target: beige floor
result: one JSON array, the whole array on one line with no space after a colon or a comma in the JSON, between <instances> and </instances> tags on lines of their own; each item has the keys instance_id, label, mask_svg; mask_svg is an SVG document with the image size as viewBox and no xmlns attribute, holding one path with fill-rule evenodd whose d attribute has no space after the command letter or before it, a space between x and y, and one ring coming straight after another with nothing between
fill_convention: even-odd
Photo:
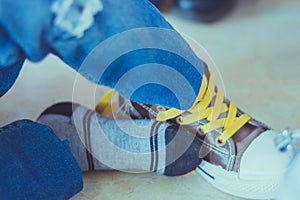
<instances>
[{"instance_id":1,"label":"beige floor","mask_svg":"<svg viewBox=\"0 0 300 200\"><path fill-rule=\"evenodd\" d=\"M300 82L300 1L296 0L285 1L279 0L241 0L240 4L231 15L219 23L208 25L178 18L170 13L166 18L180 31L191 37L206 48L216 63L223 77L227 96L242 108L257 118L280 131L288 126L292 129L300 128ZM164 177L153 174L127 174L116 172L99 172L84 174L84 190L73 199L99 199L103 200L122 199L198 199L220 199L224 200L239 199L228 195L214 189L195 173L180 177L172 178ZM21 76L11 91L0 100L0 126L20 118L28 118L35 119L44 108L55 102L65 100L72 100L72 87L76 74L53 56L50 56L40 64L27 63L22 72ZM87 88L86 93L91 92L94 86L86 81Z\"/></svg>"}]
</instances>

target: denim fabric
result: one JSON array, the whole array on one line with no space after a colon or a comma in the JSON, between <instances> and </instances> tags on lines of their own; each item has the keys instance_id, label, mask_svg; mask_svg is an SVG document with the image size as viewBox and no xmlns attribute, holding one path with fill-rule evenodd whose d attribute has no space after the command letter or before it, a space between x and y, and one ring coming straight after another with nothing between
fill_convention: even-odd
<instances>
[{"instance_id":1,"label":"denim fabric","mask_svg":"<svg viewBox=\"0 0 300 200\"><path fill-rule=\"evenodd\" d=\"M55 200L68 199L80 191L83 186L81 172L79 167L68 146L68 142L62 142L56 137L52 131L43 125L27 120L20 120L1 128L0 130L0 198L4 200L33 199L51 199Z\"/></svg>"},{"instance_id":2,"label":"denim fabric","mask_svg":"<svg viewBox=\"0 0 300 200\"><path fill-rule=\"evenodd\" d=\"M51 27L52 15L50 8L53 1L51 0L29 0L31 1L17 0L13 1L9 0L0 0L0 26L7 32L9 36L20 48L26 55L30 60L35 61L39 61L45 57L49 53L50 49L45 38L47 33Z\"/></svg>"},{"instance_id":3,"label":"denim fabric","mask_svg":"<svg viewBox=\"0 0 300 200\"><path fill-rule=\"evenodd\" d=\"M4 29L0 25L0 79L0 97L4 95L11 87L14 83L19 74L20 71L24 61L25 60L25 56L20 49L14 42L12 39Z\"/></svg>"},{"instance_id":4,"label":"denim fabric","mask_svg":"<svg viewBox=\"0 0 300 200\"><path fill-rule=\"evenodd\" d=\"M0 66L0 97L4 95L12 86L16 80L18 76L22 66L23 62L21 62L12 66L1 68Z\"/></svg>"},{"instance_id":5,"label":"denim fabric","mask_svg":"<svg viewBox=\"0 0 300 200\"><path fill-rule=\"evenodd\" d=\"M82 38L61 38L56 27L53 26L53 14L49 8L54 1L49 0L20 1L0 0L0 23L31 61L40 61L49 51L57 55L65 62L90 80L116 89L124 96L132 100L145 103L158 104L185 109L189 108L193 103L198 92L202 81L203 65L202 61L195 55L189 46L177 32L171 36L173 37L161 35L167 45L176 45L177 50L185 57L188 57L188 61L171 52L163 52L158 49L141 49L137 52L129 52L110 65L101 79L96 75L92 73L84 73L78 69L84 60L89 54L98 44L119 33L137 28L153 27L162 28L173 30L172 27L152 4L146 0L102 0L103 10L96 14L94 24L85 33ZM133 76L122 84L116 85L120 78L127 72L135 68L141 64L150 64L152 63L164 64L176 70L180 74L171 76L161 75L164 67L149 67ZM132 85L136 85L136 81L147 79L149 83L142 86L132 94ZM150 33L144 36L144 40L155 42L158 36ZM173 93L173 89L168 86L168 84L178 88L177 98ZM104 54L98 56L97 61L99 62L108 56ZM165 86L157 84L160 80L168 81ZM133 41L122 41L122 45L131 44L134 42ZM119 50L119 44L115 44L111 49ZM182 76L188 82L186 84L179 80ZM96 61L93 66L94 69L100 68ZM11 14L18 9L18 15ZM161 39L156 42L161 44ZM33 11L35 17L31 17ZM190 85L191 90L187 85Z\"/></svg>"},{"instance_id":6,"label":"denim fabric","mask_svg":"<svg viewBox=\"0 0 300 200\"><path fill-rule=\"evenodd\" d=\"M127 53L113 62L107 69L99 81L96 73L92 74L84 74L92 81L114 88L116 84L125 73L142 64L156 63L166 65L178 71L180 75L185 78L193 89L191 92L179 82L179 77L173 75L167 83L171 85L181 87L177 97L173 94L170 88L156 84L159 75L162 74L163 67L150 67L143 71L139 71L135 76L134 72L123 84L119 84L117 88L120 94L134 101L153 104L158 104L186 109L192 105L199 90L202 81L203 65L202 61L198 59L189 46L178 33L174 32L171 37L165 36L166 47L175 43L180 53L188 57L190 62L171 52L164 52L159 49L141 49L134 52ZM52 48L56 50L56 54L77 71L86 57L96 45L119 33L137 28L153 27L162 28L173 30L172 27L152 4L146 0L102 0L104 9L95 17L95 23L85 34L82 38L78 39L77 38L65 40L49 38ZM153 81L154 83L144 85L134 92L131 97L131 86L136 84L136 79ZM158 35L152 34L150 30L147 34L144 34L144 40L162 42L157 39ZM120 43L114 43L110 49L115 48L115 52L119 50L120 46L127 43L132 46L132 40L127 40ZM93 64L96 69L99 66L97 62L101 62L101 56L108 56L104 54L99 56ZM166 80L167 74L163 73L165 77L159 77ZM179 106L178 98L181 104ZM133 41L138 43L141 41ZM193 65L190 63L197 63Z\"/></svg>"}]
</instances>

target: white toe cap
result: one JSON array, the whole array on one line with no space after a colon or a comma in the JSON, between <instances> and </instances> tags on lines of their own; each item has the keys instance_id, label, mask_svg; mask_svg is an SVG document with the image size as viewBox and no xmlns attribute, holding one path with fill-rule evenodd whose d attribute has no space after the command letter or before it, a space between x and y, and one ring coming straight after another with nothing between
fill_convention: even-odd
<instances>
[{"instance_id":1,"label":"white toe cap","mask_svg":"<svg viewBox=\"0 0 300 200\"><path fill-rule=\"evenodd\" d=\"M272 130L268 130L255 139L250 145L245 152L242 157L240 166L239 175L241 179L254 180L262 180L279 179L286 170L292 158L294 153L291 151L283 152L279 152L275 147L274 143L274 139L279 133Z\"/></svg>"}]
</instances>

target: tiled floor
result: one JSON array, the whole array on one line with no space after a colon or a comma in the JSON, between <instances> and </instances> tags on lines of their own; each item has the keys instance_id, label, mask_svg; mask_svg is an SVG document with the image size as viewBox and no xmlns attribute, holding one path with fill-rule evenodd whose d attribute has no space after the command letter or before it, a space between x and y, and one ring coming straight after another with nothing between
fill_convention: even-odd
<instances>
[{"instance_id":1,"label":"tiled floor","mask_svg":"<svg viewBox=\"0 0 300 200\"><path fill-rule=\"evenodd\" d=\"M171 13L166 17L178 30L194 39L200 44L204 46L213 58L223 78L227 96L247 112L278 130L288 127L293 128L300 128L300 80L299 76L300 72L300 0L294 0L284 1L280 0L241 0L240 4L232 14L221 22L208 25L178 18ZM99 172L84 174L85 189L73 199L99 199L103 200L118 199L205 199L220 199L224 200L239 199L225 194L213 188L195 173L180 177L171 178L159 176L154 174L126 174L118 172ZM17 119L26 118L35 119L43 109L57 101L72 100L72 87L76 74L53 56L50 56L40 64L27 63L22 72L21 76L11 91L0 100L0 126ZM86 92L92 92L93 85L86 81L87 88Z\"/></svg>"}]
</instances>

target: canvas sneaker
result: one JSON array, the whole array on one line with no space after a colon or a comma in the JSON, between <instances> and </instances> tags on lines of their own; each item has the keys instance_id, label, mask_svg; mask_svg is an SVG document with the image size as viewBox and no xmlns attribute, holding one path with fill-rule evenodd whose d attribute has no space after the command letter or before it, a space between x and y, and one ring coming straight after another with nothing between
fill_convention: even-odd
<instances>
[{"instance_id":1,"label":"canvas sneaker","mask_svg":"<svg viewBox=\"0 0 300 200\"><path fill-rule=\"evenodd\" d=\"M117 94L115 91L111 90L104 96L96 107L96 111L101 114L114 118L131 118L136 119L149 118L168 122L184 128L188 131L197 134L201 141L202 145L199 155L203 160L196 170L204 179L220 190L229 194L250 199L269 199L274 197L281 179L294 155L294 151L288 150L283 152L278 150L280 142L283 148L283 135L251 117L238 108L232 102L225 98L222 92L215 84L213 74L206 68L203 77L201 88L197 98L194 104L189 110L185 111L158 105L152 105L135 102L131 102ZM273 144L276 137L278 145Z\"/></svg>"}]
</instances>

